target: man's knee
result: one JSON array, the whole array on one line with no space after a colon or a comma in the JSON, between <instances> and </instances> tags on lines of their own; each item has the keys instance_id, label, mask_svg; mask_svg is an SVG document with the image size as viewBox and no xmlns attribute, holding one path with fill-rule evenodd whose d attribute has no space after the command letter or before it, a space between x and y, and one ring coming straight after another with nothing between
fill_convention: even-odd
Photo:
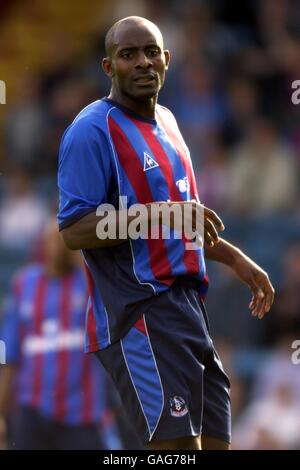
<instances>
[{"instance_id":1,"label":"man's knee","mask_svg":"<svg viewBox=\"0 0 300 470\"><path fill-rule=\"evenodd\" d=\"M200 437L184 437L182 438L173 439L167 440L156 440L148 443L146 448L153 450L201 450Z\"/></svg>"},{"instance_id":2,"label":"man's knee","mask_svg":"<svg viewBox=\"0 0 300 470\"><path fill-rule=\"evenodd\" d=\"M201 445L203 450L230 450L231 447L229 443L225 441L223 441L219 439L203 435L201 438Z\"/></svg>"}]
</instances>

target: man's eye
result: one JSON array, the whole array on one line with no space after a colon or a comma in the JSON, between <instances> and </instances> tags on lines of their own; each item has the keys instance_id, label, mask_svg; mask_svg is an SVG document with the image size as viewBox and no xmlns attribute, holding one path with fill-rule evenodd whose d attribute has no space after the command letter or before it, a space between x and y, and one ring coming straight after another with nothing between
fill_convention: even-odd
<instances>
[{"instance_id":1,"label":"man's eye","mask_svg":"<svg viewBox=\"0 0 300 470\"><path fill-rule=\"evenodd\" d=\"M128 52L124 53L122 53L121 57L127 59L131 57L132 55L132 53Z\"/></svg>"},{"instance_id":2,"label":"man's eye","mask_svg":"<svg viewBox=\"0 0 300 470\"><path fill-rule=\"evenodd\" d=\"M157 56L159 53L159 51L157 50L151 50L150 52L149 50L149 55L153 57Z\"/></svg>"}]
</instances>

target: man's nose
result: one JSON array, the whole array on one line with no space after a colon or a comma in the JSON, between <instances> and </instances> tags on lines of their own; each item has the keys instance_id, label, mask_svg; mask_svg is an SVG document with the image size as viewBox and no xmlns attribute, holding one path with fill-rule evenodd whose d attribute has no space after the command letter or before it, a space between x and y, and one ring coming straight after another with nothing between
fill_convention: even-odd
<instances>
[{"instance_id":1,"label":"man's nose","mask_svg":"<svg viewBox=\"0 0 300 470\"><path fill-rule=\"evenodd\" d=\"M147 56L144 52L141 52L138 56L136 64L136 68L148 68L152 66L153 65L151 60Z\"/></svg>"}]
</instances>

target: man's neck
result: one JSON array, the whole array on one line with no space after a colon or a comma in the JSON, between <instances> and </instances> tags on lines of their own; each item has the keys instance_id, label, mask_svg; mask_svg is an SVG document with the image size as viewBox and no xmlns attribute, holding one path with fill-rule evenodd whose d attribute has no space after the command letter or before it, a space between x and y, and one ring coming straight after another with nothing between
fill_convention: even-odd
<instances>
[{"instance_id":1,"label":"man's neck","mask_svg":"<svg viewBox=\"0 0 300 470\"><path fill-rule=\"evenodd\" d=\"M136 101L127 96L120 93L112 89L108 97L108 98L125 107L144 118L155 119L155 108L157 101L157 95L144 101Z\"/></svg>"}]
</instances>

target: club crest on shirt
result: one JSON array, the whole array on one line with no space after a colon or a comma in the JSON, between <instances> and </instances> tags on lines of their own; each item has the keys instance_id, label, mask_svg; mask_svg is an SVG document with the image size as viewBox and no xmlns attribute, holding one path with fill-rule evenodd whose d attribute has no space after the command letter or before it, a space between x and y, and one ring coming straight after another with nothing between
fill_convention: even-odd
<instances>
[{"instance_id":1,"label":"club crest on shirt","mask_svg":"<svg viewBox=\"0 0 300 470\"><path fill-rule=\"evenodd\" d=\"M181 417L185 416L188 412L188 409L184 399L179 396L175 396L170 398L169 403L170 401L170 412L173 417Z\"/></svg>"},{"instance_id":2,"label":"club crest on shirt","mask_svg":"<svg viewBox=\"0 0 300 470\"><path fill-rule=\"evenodd\" d=\"M176 181L176 185L181 193L188 192L189 192L190 188L189 182L187 177L183 177L185 178L179 179L180 180Z\"/></svg>"},{"instance_id":3,"label":"club crest on shirt","mask_svg":"<svg viewBox=\"0 0 300 470\"><path fill-rule=\"evenodd\" d=\"M144 153L144 165L143 170L144 172L151 169L159 166L157 162L155 161L153 157L152 157L148 154L145 151Z\"/></svg>"}]
</instances>

